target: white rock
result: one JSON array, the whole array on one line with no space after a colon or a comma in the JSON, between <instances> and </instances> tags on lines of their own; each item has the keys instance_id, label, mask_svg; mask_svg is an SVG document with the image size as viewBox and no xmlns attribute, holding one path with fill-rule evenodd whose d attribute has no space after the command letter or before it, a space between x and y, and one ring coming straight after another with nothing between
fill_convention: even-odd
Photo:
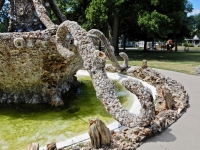
<instances>
[{"instance_id":1,"label":"white rock","mask_svg":"<svg viewBox=\"0 0 200 150\"><path fill-rule=\"evenodd\" d=\"M131 66L127 71L127 73L132 73L135 69L136 67L135 66Z\"/></svg>"},{"instance_id":2,"label":"white rock","mask_svg":"<svg viewBox=\"0 0 200 150\"><path fill-rule=\"evenodd\" d=\"M195 71L195 75L196 75L200 76L200 66L199 66L197 67L196 67Z\"/></svg>"}]
</instances>

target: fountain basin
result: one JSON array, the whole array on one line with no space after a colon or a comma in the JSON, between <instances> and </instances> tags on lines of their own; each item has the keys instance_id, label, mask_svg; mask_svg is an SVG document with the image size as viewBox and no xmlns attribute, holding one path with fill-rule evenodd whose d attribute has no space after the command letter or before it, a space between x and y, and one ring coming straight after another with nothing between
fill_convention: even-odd
<instances>
[{"instance_id":1,"label":"fountain basin","mask_svg":"<svg viewBox=\"0 0 200 150\"><path fill-rule=\"evenodd\" d=\"M117 90L116 86L120 86L115 84L115 88L117 91L117 95L119 96L124 94L122 93L126 93L131 96L127 97L123 97L129 99L129 101L135 100L134 101L130 106L130 103L125 103L127 104L122 103L122 104L125 108L129 110L129 112L139 116L141 105L138 99L135 94L133 94L129 91L127 90L122 92L119 90ZM125 80L129 78L140 81L144 86L149 88L152 93L152 95L155 101L155 99L157 94L156 89L155 87L139 79L133 77L120 74L116 73L107 73L107 76L115 83L120 83L121 84L123 80ZM57 148L61 148L73 145L81 142L85 142L85 141L90 139L88 133L84 133L80 135L79 135L61 142L58 142L57 144ZM116 121L111 122L113 123L106 123L107 127L111 130L120 131L118 130L122 130L125 128L121 124ZM79 70L76 75L77 77L84 78L84 76L88 78L89 74L86 70ZM40 147L40 150L44 150L46 147L45 145L44 147ZM122 102L120 98L119 98L121 102ZM123 89L125 88L123 87L122 87Z\"/></svg>"},{"instance_id":2,"label":"fountain basin","mask_svg":"<svg viewBox=\"0 0 200 150\"><path fill-rule=\"evenodd\" d=\"M79 81L83 82L83 84L75 95L69 96L74 99L72 103L68 103L62 107L54 108L47 105L35 105L35 107L26 104L22 105L17 105L16 104L14 108L11 104L7 104L7 109L1 103L0 114L1 121L0 130L0 143L2 143L0 149L9 150L17 149L21 150L26 148L29 143L34 142L39 142L41 146L54 141L56 142L63 141L86 132L88 127L88 119L91 118L98 117L106 123L107 125L113 122L114 120L106 111L101 102L96 98L95 91L92 85L91 80L89 76L85 76L80 74L82 76L76 75ZM128 91L119 84L114 81L118 95L118 96L122 104L125 108L130 109L134 101ZM112 127L117 128L120 124L113 124ZM67 100L68 101L72 100L69 97Z\"/></svg>"}]
</instances>

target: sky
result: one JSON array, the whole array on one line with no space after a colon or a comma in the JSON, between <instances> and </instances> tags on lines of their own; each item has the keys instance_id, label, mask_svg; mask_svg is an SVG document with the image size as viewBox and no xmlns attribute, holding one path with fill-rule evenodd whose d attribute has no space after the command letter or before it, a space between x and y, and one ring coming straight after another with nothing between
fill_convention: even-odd
<instances>
[{"instance_id":1,"label":"sky","mask_svg":"<svg viewBox=\"0 0 200 150\"><path fill-rule=\"evenodd\" d=\"M189 14L192 15L199 14L200 12L200 0L187 0L190 1L193 5L193 12Z\"/></svg>"}]
</instances>

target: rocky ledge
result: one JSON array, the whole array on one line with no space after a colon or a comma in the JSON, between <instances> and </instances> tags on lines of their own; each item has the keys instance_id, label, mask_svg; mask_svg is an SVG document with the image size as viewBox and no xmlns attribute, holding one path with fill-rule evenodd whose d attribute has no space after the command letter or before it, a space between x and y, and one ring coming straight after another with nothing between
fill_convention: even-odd
<instances>
[{"instance_id":1,"label":"rocky ledge","mask_svg":"<svg viewBox=\"0 0 200 150\"><path fill-rule=\"evenodd\" d=\"M126 149L134 150L143 142L147 139L163 131L172 124L178 119L179 119L186 110L189 101L189 97L187 91L185 90L183 85L172 79L163 75L158 72L147 66L147 61L143 60L141 67L127 69L124 73L125 73L129 76L135 77L144 81L152 85L156 88L157 92L156 98L153 106L155 110L155 115L149 115L153 117L151 122L147 124L147 123L143 126L137 126L133 128L126 127L122 130L114 130L110 131L111 141L110 139L110 144L104 145L102 144L99 149L105 150L108 149L113 149L117 150ZM137 80L131 79L127 79L122 82L123 86L136 95L141 103L142 108L148 107L152 101L152 96L150 90L142 85L142 83ZM80 143L76 145L69 147L64 147L58 150L67 150L71 149L82 150L86 150L95 149L94 142L86 142L84 143ZM148 103L142 103L143 99L149 99ZM110 67L106 68L110 71ZM54 148L56 147L54 144ZM145 112L148 113L148 111Z\"/></svg>"}]
</instances>

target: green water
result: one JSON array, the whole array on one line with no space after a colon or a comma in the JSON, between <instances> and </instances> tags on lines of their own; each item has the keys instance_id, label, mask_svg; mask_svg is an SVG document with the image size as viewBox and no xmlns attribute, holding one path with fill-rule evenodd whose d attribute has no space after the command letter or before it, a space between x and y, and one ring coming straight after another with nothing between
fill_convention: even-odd
<instances>
[{"instance_id":1,"label":"green water","mask_svg":"<svg viewBox=\"0 0 200 150\"><path fill-rule=\"evenodd\" d=\"M43 146L51 142L57 142L66 140L66 139L77 135L86 132L88 128L88 119L93 118L97 116L99 118L107 124L115 120L107 113L102 104L95 96L95 92L89 77L79 78L77 79L83 83L80 87L76 92L76 93L68 96L67 103L65 106L55 108L48 105L20 105L16 106L10 105L5 106L0 105L0 121L1 119L0 128L0 150L25 150L28 144L32 142L39 142L40 145ZM133 102L133 100L128 100L129 95L121 85L115 83L118 96L123 106L129 109Z\"/></svg>"}]
</instances>

